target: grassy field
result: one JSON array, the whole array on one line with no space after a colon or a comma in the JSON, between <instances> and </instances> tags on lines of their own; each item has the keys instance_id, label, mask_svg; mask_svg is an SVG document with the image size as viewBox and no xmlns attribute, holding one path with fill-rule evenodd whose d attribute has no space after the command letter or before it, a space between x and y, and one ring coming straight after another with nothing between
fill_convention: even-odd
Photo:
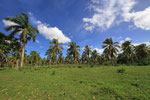
<instances>
[{"instance_id":1,"label":"grassy field","mask_svg":"<svg viewBox=\"0 0 150 100\"><path fill-rule=\"evenodd\" d=\"M118 66L114 67L109 66L105 66L89 67L80 65L72 66L59 66L58 64L58 67L40 67L36 70L32 69L25 69L21 71L12 69L0 69L0 100L41 100L95 100L102 100L121 99L128 100L126 99L139 100L150 100L150 66Z\"/></svg>"}]
</instances>

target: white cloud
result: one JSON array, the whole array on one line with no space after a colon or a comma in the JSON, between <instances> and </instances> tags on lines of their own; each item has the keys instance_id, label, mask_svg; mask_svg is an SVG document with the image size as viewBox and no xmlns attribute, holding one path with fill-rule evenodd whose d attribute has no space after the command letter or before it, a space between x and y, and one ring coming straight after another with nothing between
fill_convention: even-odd
<instances>
[{"instance_id":1,"label":"white cloud","mask_svg":"<svg viewBox=\"0 0 150 100\"><path fill-rule=\"evenodd\" d=\"M1 21L3 22L5 26L17 25L17 24L11 21L5 20L5 19Z\"/></svg>"},{"instance_id":2,"label":"white cloud","mask_svg":"<svg viewBox=\"0 0 150 100\"><path fill-rule=\"evenodd\" d=\"M70 47L67 45L63 45L64 50L65 49L68 49Z\"/></svg>"},{"instance_id":3,"label":"white cloud","mask_svg":"<svg viewBox=\"0 0 150 100\"><path fill-rule=\"evenodd\" d=\"M92 50L93 46L89 45L88 45ZM82 50L86 49L85 48L85 46L80 49Z\"/></svg>"},{"instance_id":4,"label":"white cloud","mask_svg":"<svg viewBox=\"0 0 150 100\"><path fill-rule=\"evenodd\" d=\"M29 14L31 17L31 21L35 24L36 24L40 34L41 34L47 39L51 40L55 38L55 39L59 39L57 40L62 43L66 43L71 42L71 39L66 36L65 35L59 28L55 27L50 27L49 24L43 23L35 18L31 12L29 12Z\"/></svg>"},{"instance_id":5,"label":"white cloud","mask_svg":"<svg viewBox=\"0 0 150 100\"><path fill-rule=\"evenodd\" d=\"M150 42L143 42L141 43L133 43L134 47L135 46L142 44L147 44L145 45L150 46Z\"/></svg>"},{"instance_id":6,"label":"white cloud","mask_svg":"<svg viewBox=\"0 0 150 100\"><path fill-rule=\"evenodd\" d=\"M142 29L146 30L150 30L150 7L147 8L143 11L135 12L131 13L132 19L134 23L135 26Z\"/></svg>"},{"instance_id":7,"label":"white cloud","mask_svg":"<svg viewBox=\"0 0 150 100\"><path fill-rule=\"evenodd\" d=\"M137 2L136 0L91 0L91 2L88 8L92 9L94 12L94 14L90 17L83 18L83 22L85 22L84 29L90 31L97 27L101 28L103 30L109 29L112 25L118 24L122 22L133 22L134 26L135 26L142 29L146 30L150 30L150 7L147 8L143 11L139 11L135 12L134 13L133 8Z\"/></svg>"},{"instance_id":8,"label":"white cloud","mask_svg":"<svg viewBox=\"0 0 150 100\"><path fill-rule=\"evenodd\" d=\"M128 37L124 39L127 41L131 41L132 39Z\"/></svg>"},{"instance_id":9,"label":"white cloud","mask_svg":"<svg viewBox=\"0 0 150 100\"><path fill-rule=\"evenodd\" d=\"M124 38L126 39L120 41L119 43L120 45L126 41L130 41L133 40L129 37Z\"/></svg>"},{"instance_id":10,"label":"white cloud","mask_svg":"<svg viewBox=\"0 0 150 100\"><path fill-rule=\"evenodd\" d=\"M37 43L41 43L37 40L36 41Z\"/></svg>"},{"instance_id":11,"label":"white cloud","mask_svg":"<svg viewBox=\"0 0 150 100\"><path fill-rule=\"evenodd\" d=\"M51 40L55 38L55 39L59 39L57 40L62 43L66 43L71 42L71 40L63 34L61 30L60 30L56 27L51 27L45 24L39 24L37 27L40 33L47 39Z\"/></svg>"},{"instance_id":12,"label":"white cloud","mask_svg":"<svg viewBox=\"0 0 150 100\"><path fill-rule=\"evenodd\" d=\"M102 54L104 50L104 49L95 48L92 50L96 50L99 54Z\"/></svg>"},{"instance_id":13,"label":"white cloud","mask_svg":"<svg viewBox=\"0 0 150 100\"><path fill-rule=\"evenodd\" d=\"M125 42L126 41L122 40L119 42L121 44Z\"/></svg>"}]
</instances>

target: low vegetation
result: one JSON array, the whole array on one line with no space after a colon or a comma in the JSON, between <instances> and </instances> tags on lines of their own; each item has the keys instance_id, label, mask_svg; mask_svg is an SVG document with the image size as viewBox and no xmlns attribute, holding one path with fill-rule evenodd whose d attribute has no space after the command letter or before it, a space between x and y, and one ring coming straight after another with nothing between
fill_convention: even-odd
<instances>
[{"instance_id":1,"label":"low vegetation","mask_svg":"<svg viewBox=\"0 0 150 100\"><path fill-rule=\"evenodd\" d=\"M60 65L58 66L42 66L35 70L36 69L25 68L21 71L19 71L12 69L5 69L1 68L0 71L0 100L11 99L15 100L13 99L24 100L22 99L33 100L41 99L48 100L54 100L52 99L58 100L62 99L69 100L73 99L74 100L81 100L85 99L96 100L104 99L108 100L117 99L122 99L126 100L128 99L133 100L131 99L140 100L149 100L150 98L150 66L115 66L117 67L111 66L94 66L92 69L90 66L82 65ZM125 70L125 74L124 72L123 70Z\"/></svg>"}]
</instances>

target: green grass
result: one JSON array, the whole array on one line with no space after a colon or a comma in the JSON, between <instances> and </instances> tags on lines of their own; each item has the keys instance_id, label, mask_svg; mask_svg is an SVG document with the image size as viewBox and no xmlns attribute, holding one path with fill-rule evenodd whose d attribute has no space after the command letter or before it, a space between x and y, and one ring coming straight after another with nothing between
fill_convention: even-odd
<instances>
[{"instance_id":1,"label":"green grass","mask_svg":"<svg viewBox=\"0 0 150 100\"><path fill-rule=\"evenodd\" d=\"M61 66L57 65L59 66L54 66L49 68L47 67L40 67L36 70L32 69L25 69L21 71L12 69L0 69L0 100L8 100L6 99L15 100L40 100L38 99L45 100L99 100L125 100L129 99L138 100L150 100L150 66L118 66L114 67L108 66L99 66L91 68L90 66L77 65L71 66L72 65L64 66L66 65Z\"/></svg>"}]
</instances>

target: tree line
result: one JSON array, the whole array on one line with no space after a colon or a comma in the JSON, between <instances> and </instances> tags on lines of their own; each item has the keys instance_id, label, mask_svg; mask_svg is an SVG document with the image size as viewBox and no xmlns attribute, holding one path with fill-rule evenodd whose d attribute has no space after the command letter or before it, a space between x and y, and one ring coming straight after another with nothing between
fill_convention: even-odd
<instances>
[{"instance_id":1,"label":"tree line","mask_svg":"<svg viewBox=\"0 0 150 100\"><path fill-rule=\"evenodd\" d=\"M29 55L26 54L25 45L26 47L27 42L31 40L31 39L35 42L37 34L38 34L38 30L31 25L29 19L28 15L24 12L20 15L17 14L15 17L7 17L4 19L15 23L16 24L8 26L4 29L7 31L11 31L9 35L0 32L0 66L5 67L11 66L17 69L22 69L23 67L23 63L27 66L37 66L48 65L53 64L51 65L64 64L78 64L99 65L117 65L121 64L132 65L150 65L150 47L143 43L136 46L132 45L132 41L126 41L121 45L120 46L118 42L114 42L111 38L106 38L103 42L102 48L104 49L103 53L101 54L98 53L97 50L92 50L91 46L87 45L85 46L82 54L80 55L79 50L80 52L80 46L78 45L74 42L70 42L68 47L67 54L64 58L62 51L63 50L62 43L59 43L58 39L53 39L50 43L49 49L46 51L45 56L47 56L47 58L41 58L39 53L36 51L31 51Z\"/></svg>"}]
</instances>

